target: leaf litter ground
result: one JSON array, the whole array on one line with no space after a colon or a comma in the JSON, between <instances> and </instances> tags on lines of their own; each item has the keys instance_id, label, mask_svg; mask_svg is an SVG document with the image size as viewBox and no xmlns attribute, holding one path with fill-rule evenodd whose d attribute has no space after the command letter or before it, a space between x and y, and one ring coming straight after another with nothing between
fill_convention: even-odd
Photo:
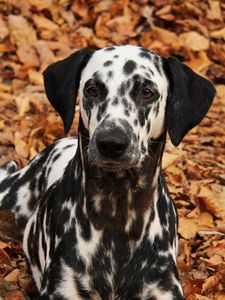
<instances>
[{"instance_id":1,"label":"leaf litter ground","mask_svg":"<svg viewBox=\"0 0 225 300\"><path fill-rule=\"evenodd\" d=\"M179 246L178 263L185 295L187 300L225 299L225 165L225 42L225 4L221 1L197 1L159 0L153 1L141 0L135 1L123 0L76 0L72 1L66 0L0 0L0 165L10 159L15 159L20 167L24 165L45 147L64 135L61 121L46 100L41 73L47 65L67 56L77 49L87 46L97 48L117 44L131 44L144 46L164 56L174 55L203 76L210 79L216 86L217 96L207 116L200 125L190 132L178 148L173 147L168 138L163 164L168 185L178 209L179 217ZM0 212L0 299L34 299L36 291L28 270L21 247L21 235L15 223L14 215L8 211ZM77 134L78 112L70 135Z\"/></svg>"}]
</instances>

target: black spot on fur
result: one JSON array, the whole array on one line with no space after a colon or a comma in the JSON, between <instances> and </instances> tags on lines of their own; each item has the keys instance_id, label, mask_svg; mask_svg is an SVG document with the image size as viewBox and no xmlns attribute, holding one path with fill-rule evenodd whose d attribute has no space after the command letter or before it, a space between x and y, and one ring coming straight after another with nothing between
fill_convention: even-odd
<instances>
[{"instance_id":1,"label":"black spot on fur","mask_svg":"<svg viewBox=\"0 0 225 300\"><path fill-rule=\"evenodd\" d=\"M145 58L151 60L151 55L147 52L141 51L143 52L140 52L139 56L143 58Z\"/></svg>"},{"instance_id":2,"label":"black spot on fur","mask_svg":"<svg viewBox=\"0 0 225 300\"><path fill-rule=\"evenodd\" d=\"M131 80L129 79L128 81L127 79L126 86L127 91L130 87L131 85Z\"/></svg>"},{"instance_id":3,"label":"black spot on fur","mask_svg":"<svg viewBox=\"0 0 225 300\"><path fill-rule=\"evenodd\" d=\"M119 55L115 55L112 57L116 58L119 58Z\"/></svg>"},{"instance_id":4,"label":"black spot on fur","mask_svg":"<svg viewBox=\"0 0 225 300\"><path fill-rule=\"evenodd\" d=\"M62 212L61 215L62 220L64 223L68 221L70 217L70 210L69 209L65 207Z\"/></svg>"},{"instance_id":5,"label":"black spot on fur","mask_svg":"<svg viewBox=\"0 0 225 300\"><path fill-rule=\"evenodd\" d=\"M132 100L133 99L135 101L137 100L137 96L141 86L141 80L140 76L136 75L132 78L133 83L132 87L129 93L129 94Z\"/></svg>"},{"instance_id":6,"label":"black spot on fur","mask_svg":"<svg viewBox=\"0 0 225 300\"><path fill-rule=\"evenodd\" d=\"M81 229L82 229L81 234L84 240L89 241L91 238L91 232L90 223L89 221L83 213L80 206L77 206L76 210L77 220L80 225Z\"/></svg>"},{"instance_id":7,"label":"black spot on fur","mask_svg":"<svg viewBox=\"0 0 225 300\"><path fill-rule=\"evenodd\" d=\"M111 51L115 50L115 47L109 47L105 48L105 51Z\"/></svg>"},{"instance_id":8,"label":"black spot on fur","mask_svg":"<svg viewBox=\"0 0 225 300\"><path fill-rule=\"evenodd\" d=\"M154 61L154 65L159 74L162 75L161 69L159 63Z\"/></svg>"},{"instance_id":9,"label":"black spot on fur","mask_svg":"<svg viewBox=\"0 0 225 300\"><path fill-rule=\"evenodd\" d=\"M148 71L153 77L154 75L154 71L149 68L148 67Z\"/></svg>"},{"instance_id":10,"label":"black spot on fur","mask_svg":"<svg viewBox=\"0 0 225 300\"><path fill-rule=\"evenodd\" d=\"M118 99L119 98L115 97L112 103L112 105L116 105L114 106L118 105Z\"/></svg>"},{"instance_id":11,"label":"black spot on fur","mask_svg":"<svg viewBox=\"0 0 225 300\"><path fill-rule=\"evenodd\" d=\"M134 121L134 126L136 127L138 124L138 120L136 118Z\"/></svg>"},{"instance_id":12,"label":"black spot on fur","mask_svg":"<svg viewBox=\"0 0 225 300\"><path fill-rule=\"evenodd\" d=\"M113 71L109 71L107 74L107 75L109 79L113 78L114 75Z\"/></svg>"},{"instance_id":13,"label":"black spot on fur","mask_svg":"<svg viewBox=\"0 0 225 300\"><path fill-rule=\"evenodd\" d=\"M143 153L146 153L146 148L143 143L143 140L141 143L141 149Z\"/></svg>"},{"instance_id":14,"label":"black spot on fur","mask_svg":"<svg viewBox=\"0 0 225 300\"><path fill-rule=\"evenodd\" d=\"M124 112L125 115L129 117L130 115L130 113L128 109L125 109Z\"/></svg>"},{"instance_id":15,"label":"black spot on fur","mask_svg":"<svg viewBox=\"0 0 225 300\"><path fill-rule=\"evenodd\" d=\"M121 97L125 95L126 87L125 82L122 82L118 90L119 96L121 96Z\"/></svg>"},{"instance_id":16,"label":"black spot on fur","mask_svg":"<svg viewBox=\"0 0 225 300\"><path fill-rule=\"evenodd\" d=\"M102 119L101 118L105 111L107 107L107 101L105 101L100 105L99 106L99 107L97 115L97 120L98 122Z\"/></svg>"},{"instance_id":17,"label":"black spot on fur","mask_svg":"<svg viewBox=\"0 0 225 300\"><path fill-rule=\"evenodd\" d=\"M135 62L131 60L129 60L124 64L123 68L123 72L126 74L130 74L134 72L133 71L136 69L136 65L137 66Z\"/></svg>"},{"instance_id":18,"label":"black spot on fur","mask_svg":"<svg viewBox=\"0 0 225 300\"><path fill-rule=\"evenodd\" d=\"M103 63L105 64L102 64L106 67L112 65L113 62L110 60L109 60Z\"/></svg>"},{"instance_id":19,"label":"black spot on fur","mask_svg":"<svg viewBox=\"0 0 225 300\"><path fill-rule=\"evenodd\" d=\"M17 222L20 228L25 228L25 226L27 223L27 218L22 216L20 216L17 220Z\"/></svg>"},{"instance_id":20,"label":"black spot on fur","mask_svg":"<svg viewBox=\"0 0 225 300\"><path fill-rule=\"evenodd\" d=\"M159 113L159 108L160 106L159 101L155 106L153 111L154 111L156 117L157 117Z\"/></svg>"},{"instance_id":21,"label":"black spot on fur","mask_svg":"<svg viewBox=\"0 0 225 300\"><path fill-rule=\"evenodd\" d=\"M146 132L149 133L150 129L151 122L149 120L147 123Z\"/></svg>"},{"instance_id":22,"label":"black spot on fur","mask_svg":"<svg viewBox=\"0 0 225 300\"><path fill-rule=\"evenodd\" d=\"M126 98L123 98L122 101L121 101L125 108L126 107L127 109L128 105L128 102Z\"/></svg>"},{"instance_id":23,"label":"black spot on fur","mask_svg":"<svg viewBox=\"0 0 225 300\"><path fill-rule=\"evenodd\" d=\"M139 109L138 114L138 119L141 126L142 128L144 126L145 122L145 115L143 109Z\"/></svg>"},{"instance_id":24,"label":"black spot on fur","mask_svg":"<svg viewBox=\"0 0 225 300\"><path fill-rule=\"evenodd\" d=\"M158 209L160 222L162 225L166 225L168 224L166 212L168 211L168 206L167 201L164 200L164 197L161 190L159 193L159 198L157 203L157 207Z\"/></svg>"},{"instance_id":25,"label":"black spot on fur","mask_svg":"<svg viewBox=\"0 0 225 300\"><path fill-rule=\"evenodd\" d=\"M151 77L150 73L146 72L145 71L145 76L150 79L151 79Z\"/></svg>"}]
</instances>

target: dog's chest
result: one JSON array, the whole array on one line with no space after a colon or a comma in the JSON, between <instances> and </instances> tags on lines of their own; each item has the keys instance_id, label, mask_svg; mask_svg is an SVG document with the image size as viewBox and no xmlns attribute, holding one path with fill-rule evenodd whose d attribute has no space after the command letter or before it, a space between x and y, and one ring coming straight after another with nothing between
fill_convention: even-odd
<instances>
[{"instance_id":1,"label":"dog's chest","mask_svg":"<svg viewBox=\"0 0 225 300\"><path fill-rule=\"evenodd\" d=\"M125 300L136 299L143 299L146 292L146 283L153 284L153 288L158 285L160 277L167 276L167 272L165 272L165 265L169 264L170 257L160 258L153 249L149 239L146 235L142 241L136 244L124 240L124 236L114 236L109 238L105 238L103 232L96 231L89 241L85 241L80 237L77 238L77 242L74 251L70 251L70 259L65 260L65 264L71 263L69 269L62 264L62 282L61 287L68 284L63 280L68 277L67 273L72 271L75 281L73 285L74 292L73 297L79 294L80 299L121 299Z\"/></svg>"}]
</instances>

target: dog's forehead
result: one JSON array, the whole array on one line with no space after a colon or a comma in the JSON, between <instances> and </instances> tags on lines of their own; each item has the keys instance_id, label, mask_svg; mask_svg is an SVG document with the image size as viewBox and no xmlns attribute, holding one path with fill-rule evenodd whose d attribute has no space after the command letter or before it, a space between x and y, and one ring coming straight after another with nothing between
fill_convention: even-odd
<instances>
[{"instance_id":1,"label":"dog's forehead","mask_svg":"<svg viewBox=\"0 0 225 300\"><path fill-rule=\"evenodd\" d=\"M124 46L116 46L105 48L95 51L83 71L81 77L81 86L88 80L98 74L101 80L110 84L110 80L115 87L116 82L121 83L121 80L127 79L131 77L135 74L137 74L143 77L147 77L151 79L151 80L160 84L165 77L163 70L163 61L161 57L155 53L144 48L130 45Z\"/></svg>"}]
</instances>

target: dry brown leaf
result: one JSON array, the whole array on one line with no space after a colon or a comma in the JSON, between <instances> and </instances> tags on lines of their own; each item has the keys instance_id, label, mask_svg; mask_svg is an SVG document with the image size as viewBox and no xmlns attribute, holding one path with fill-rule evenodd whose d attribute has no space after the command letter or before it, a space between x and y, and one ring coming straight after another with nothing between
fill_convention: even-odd
<instances>
[{"instance_id":1,"label":"dry brown leaf","mask_svg":"<svg viewBox=\"0 0 225 300\"><path fill-rule=\"evenodd\" d=\"M33 70L31 68L28 72L28 76L30 81L30 83L37 85L39 85L43 86L43 77L41 73Z\"/></svg>"},{"instance_id":2,"label":"dry brown leaf","mask_svg":"<svg viewBox=\"0 0 225 300\"><path fill-rule=\"evenodd\" d=\"M207 212L202 212L198 215L194 214L193 215L189 214L189 216L195 216L196 218L179 217L179 226L178 231L181 235L183 238L188 239L193 238L196 234L198 231L209 228L213 228L214 224L213 223L213 219L212 215Z\"/></svg>"},{"instance_id":3,"label":"dry brown leaf","mask_svg":"<svg viewBox=\"0 0 225 300\"><path fill-rule=\"evenodd\" d=\"M52 31L58 30L59 26L50 20L43 16L37 15L33 15L33 19L35 24L37 27L37 28L46 29Z\"/></svg>"},{"instance_id":4,"label":"dry brown leaf","mask_svg":"<svg viewBox=\"0 0 225 300\"><path fill-rule=\"evenodd\" d=\"M187 279L189 280L185 280L183 284L183 289L186 296L193 295L196 293L200 293L202 288L202 285L204 281L203 279Z\"/></svg>"},{"instance_id":5,"label":"dry brown leaf","mask_svg":"<svg viewBox=\"0 0 225 300\"><path fill-rule=\"evenodd\" d=\"M6 23L0 15L0 40L4 40L9 34L9 30L6 24Z\"/></svg>"},{"instance_id":6,"label":"dry brown leaf","mask_svg":"<svg viewBox=\"0 0 225 300\"><path fill-rule=\"evenodd\" d=\"M26 294L23 291L17 290L15 291L14 291L7 293L7 294L4 298L4 300L27 300L29 299Z\"/></svg>"},{"instance_id":7,"label":"dry brown leaf","mask_svg":"<svg viewBox=\"0 0 225 300\"><path fill-rule=\"evenodd\" d=\"M36 67L40 65L39 60L35 51L33 47L29 45L23 45L18 47L17 54L21 62L25 64L27 66L32 67Z\"/></svg>"},{"instance_id":8,"label":"dry brown leaf","mask_svg":"<svg viewBox=\"0 0 225 300\"><path fill-rule=\"evenodd\" d=\"M176 161L182 157L182 152L180 151L175 152L177 153L172 153L164 152L162 160L162 168L165 169L174 164Z\"/></svg>"},{"instance_id":9,"label":"dry brown leaf","mask_svg":"<svg viewBox=\"0 0 225 300\"><path fill-rule=\"evenodd\" d=\"M4 264L9 265L11 264L11 260L9 256L6 251L3 251L5 250L0 248L0 265L6 265Z\"/></svg>"},{"instance_id":10,"label":"dry brown leaf","mask_svg":"<svg viewBox=\"0 0 225 300\"><path fill-rule=\"evenodd\" d=\"M8 275L4 277L4 280L11 282L17 282L18 280L20 270L18 269L14 269L13 271L8 274Z\"/></svg>"},{"instance_id":11,"label":"dry brown leaf","mask_svg":"<svg viewBox=\"0 0 225 300\"><path fill-rule=\"evenodd\" d=\"M25 115L25 113L29 111L30 109L30 97L29 97L25 95L17 95L19 96L15 97L15 102L17 107L18 115L21 117Z\"/></svg>"},{"instance_id":12,"label":"dry brown leaf","mask_svg":"<svg viewBox=\"0 0 225 300\"><path fill-rule=\"evenodd\" d=\"M179 218L179 224L178 231L181 236L186 239L189 239L194 237L198 231L199 225L197 220L195 219L189 219L184 217L180 217L182 218Z\"/></svg>"},{"instance_id":13,"label":"dry brown leaf","mask_svg":"<svg viewBox=\"0 0 225 300\"><path fill-rule=\"evenodd\" d=\"M32 45L37 39L36 33L34 29L24 16L16 15L9 15L8 20L8 22L10 30L10 38L12 42L13 44L14 42L17 46L26 45Z\"/></svg>"},{"instance_id":14,"label":"dry brown leaf","mask_svg":"<svg viewBox=\"0 0 225 300\"><path fill-rule=\"evenodd\" d=\"M206 50L209 48L209 39L198 33L199 32L192 31L189 32L180 34L179 39L180 44L184 47L191 50L195 51L199 51Z\"/></svg>"},{"instance_id":15,"label":"dry brown leaf","mask_svg":"<svg viewBox=\"0 0 225 300\"><path fill-rule=\"evenodd\" d=\"M0 240L0 248L1 250L7 247L7 243L4 242Z\"/></svg>"},{"instance_id":16,"label":"dry brown leaf","mask_svg":"<svg viewBox=\"0 0 225 300\"><path fill-rule=\"evenodd\" d=\"M203 262L206 267L213 268L219 270L225 269L225 263L223 258L219 255L215 255L217 254L213 255L213 256L209 258L205 258L201 257L199 258L201 262Z\"/></svg>"},{"instance_id":17,"label":"dry brown leaf","mask_svg":"<svg viewBox=\"0 0 225 300\"><path fill-rule=\"evenodd\" d=\"M14 97L13 96L13 95L6 92L0 92L0 102L3 100L12 101Z\"/></svg>"},{"instance_id":18,"label":"dry brown leaf","mask_svg":"<svg viewBox=\"0 0 225 300\"><path fill-rule=\"evenodd\" d=\"M225 300L225 293L223 292L219 293L218 294L217 296L216 294L215 300Z\"/></svg>"},{"instance_id":19,"label":"dry brown leaf","mask_svg":"<svg viewBox=\"0 0 225 300\"><path fill-rule=\"evenodd\" d=\"M225 219L225 198L223 193L220 195L218 195L214 193L208 188L204 186L202 186L198 194L198 198L201 199L202 203L204 203L205 207L214 215L217 217L224 219Z\"/></svg>"},{"instance_id":20,"label":"dry brown leaf","mask_svg":"<svg viewBox=\"0 0 225 300\"><path fill-rule=\"evenodd\" d=\"M177 34L173 32L168 30L157 27L155 27L152 32L153 37L158 41L162 42L164 44L169 45L175 50L179 50L180 46L179 40Z\"/></svg>"},{"instance_id":21,"label":"dry brown leaf","mask_svg":"<svg viewBox=\"0 0 225 300\"><path fill-rule=\"evenodd\" d=\"M85 18L88 16L88 9L87 5L84 4L82 0L75 0L72 5L71 10L80 16L80 17Z\"/></svg>"},{"instance_id":22,"label":"dry brown leaf","mask_svg":"<svg viewBox=\"0 0 225 300\"><path fill-rule=\"evenodd\" d=\"M34 45L40 57L41 64L45 66L46 67L50 64L54 62L55 62L55 56L53 52L54 51L51 51L46 41L38 40Z\"/></svg>"},{"instance_id":23,"label":"dry brown leaf","mask_svg":"<svg viewBox=\"0 0 225 300\"><path fill-rule=\"evenodd\" d=\"M210 6L210 10L207 10L207 18L211 20L218 20L222 21L222 15L220 5L220 1L215 1L209 0L208 2Z\"/></svg>"},{"instance_id":24,"label":"dry brown leaf","mask_svg":"<svg viewBox=\"0 0 225 300\"><path fill-rule=\"evenodd\" d=\"M214 275L209 277L203 284L202 287L202 293L208 292L212 290L215 286L217 286L219 282L221 279L221 275L218 273Z\"/></svg>"},{"instance_id":25,"label":"dry brown leaf","mask_svg":"<svg viewBox=\"0 0 225 300\"><path fill-rule=\"evenodd\" d=\"M0 239L4 241L8 241L10 240L15 241L17 242L21 240L21 235L15 221L15 214L7 210L4 211L0 211L0 221L1 219L0 226Z\"/></svg>"},{"instance_id":26,"label":"dry brown leaf","mask_svg":"<svg viewBox=\"0 0 225 300\"><path fill-rule=\"evenodd\" d=\"M216 30L211 32L210 35L212 38L216 38L225 40L225 27L219 30Z\"/></svg>"},{"instance_id":27,"label":"dry brown leaf","mask_svg":"<svg viewBox=\"0 0 225 300\"><path fill-rule=\"evenodd\" d=\"M193 295L196 297L193 299L198 300L210 300L210 298L208 297L197 294Z\"/></svg>"},{"instance_id":28,"label":"dry brown leaf","mask_svg":"<svg viewBox=\"0 0 225 300\"><path fill-rule=\"evenodd\" d=\"M225 261L225 244L221 242L217 242L219 243L214 243L214 245L213 246L209 246L206 251L208 256L210 257L214 255L219 255L224 258Z\"/></svg>"},{"instance_id":29,"label":"dry brown leaf","mask_svg":"<svg viewBox=\"0 0 225 300\"><path fill-rule=\"evenodd\" d=\"M212 63L209 59L207 55L208 54L203 51L200 51L197 58L194 58L190 61L184 63L186 64L196 72L200 74L203 70L210 66Z\"/></svg>"},{"instance_id":30,"label":"dry brown leaf","mask_svg":"<svg viewBox=\"0 0 225 300\"><path fill-rule=\"evenodd\" d=\"M50 8L52 4L53 1L51 0L28 0L30 4L36 8L36 9L41 11L41 10Z\"/></svg>"},{"instance_id":31,"label":"dry brown leaf","mask_svg":"<svg viewBox=\"0 0 225 300\"><path fill-rule=\"evenodd\" d=\"M28 158L29 156L29 149L27 143L23 140L25 140L23 134L20 132L15 132L14 139L15 139L14 144L15 142L15 150L17 154L21 157Z\"/></svg>"}]
</instances>

